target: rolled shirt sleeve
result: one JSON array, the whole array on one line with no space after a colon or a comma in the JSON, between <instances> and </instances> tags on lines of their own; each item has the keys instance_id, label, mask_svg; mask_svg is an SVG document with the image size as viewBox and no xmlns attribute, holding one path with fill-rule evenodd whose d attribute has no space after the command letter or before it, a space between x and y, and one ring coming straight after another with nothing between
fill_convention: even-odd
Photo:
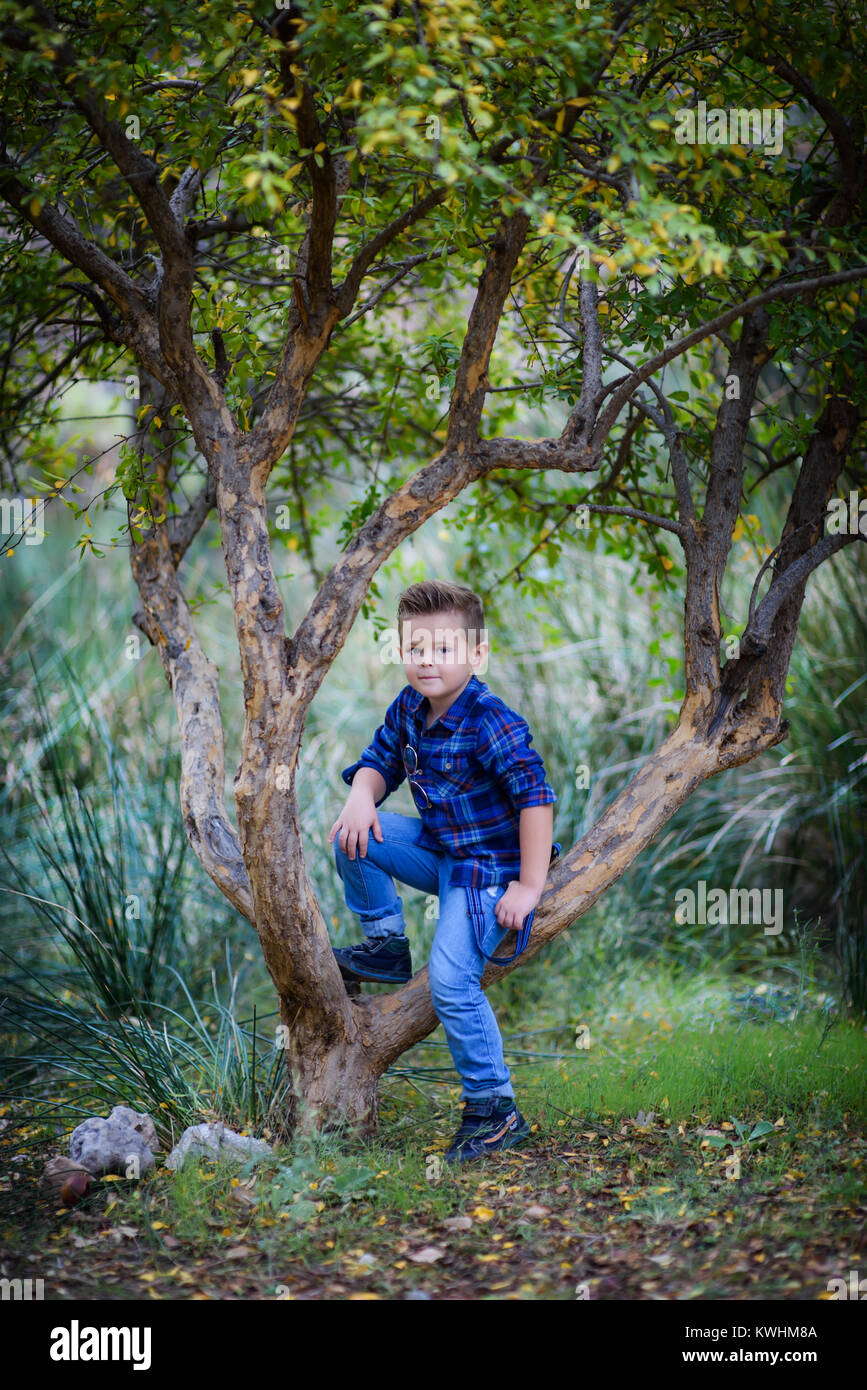
<instances>
[{"instance_id":1,"label":"rolled shirt sleeve","mask_svg":"<svg viewBox=\"0 0 867 1390\"><path fill-rule=\"evenodd\" d=\"M507 712L493 711L486 714L480 723L475 751L475 756L490 775L498 780L517 810L557 802L557 797L547 780L543 762L537 751L531 747L532 735L525 720L511 710Z\"/></svg>"},{"instance_id":2,"label":"rolled shirt sleeve","mask_svg":"<svg viewBox=\"0 0 867 1390\"><path fill-rule=\"evenodd\" d=\"M351 786L354 775L363 766L372 767L380 773L386 783L386 792L374 805L379 806L405 779L406 775L401 748L398 717L399 696L387 709L383 724L378 727L371 742L356 762L341 772L342 779Z\"/></svg>"}]
</instances>

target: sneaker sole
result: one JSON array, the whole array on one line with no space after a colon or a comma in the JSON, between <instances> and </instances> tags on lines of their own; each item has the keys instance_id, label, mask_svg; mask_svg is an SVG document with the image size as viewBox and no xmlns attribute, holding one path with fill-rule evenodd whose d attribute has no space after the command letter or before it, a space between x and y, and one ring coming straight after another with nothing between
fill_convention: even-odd
<instances>
[{"instance_id":1,"label":"sneaker sole","mask_svg":"<svg viewBox=\"0 0 867 1390\"><path fill-rule=\"evenodd\" d=\"M373 982L400 983L407 983L412 977L412 973L398 975L376 974L372 972L365 973L357 972L347 965L338 962L341 973L345 981L354 982L368 981Z\"/></svg>"},{"instance_id":2,"label":"sneaker sole","mask_svg":"<svg viewBox=\"0 0 867 1390\"><path fill-rule=\"evenodd\" d=\"M490 1154L501 1152L524 1143L532 1137L530 1129L526 1131L517 1133L506 1142L500 1142L495 1136L491 1136L486 1147L479 1151L465 1154L458 1153L445 1155L446 1161L453 1163L468 1162L483 1158Z\"/></svg>"}]
</instances>

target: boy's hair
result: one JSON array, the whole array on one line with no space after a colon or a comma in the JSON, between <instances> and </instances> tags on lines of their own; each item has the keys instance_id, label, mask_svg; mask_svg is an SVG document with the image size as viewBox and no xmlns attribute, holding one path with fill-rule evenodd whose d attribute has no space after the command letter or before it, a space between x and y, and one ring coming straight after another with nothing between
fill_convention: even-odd
<instances>
[{"instance_id":1,"label":"boy's hair","mask_svg":"<svg viewBox=\"0 0 867 1390\"><path fill-rule=\"evenodd\" d=\"M430 580L412 585L401 594L398 605L397 620L398 631L402 633L404 620L435 613L455 611L463 620L462 625L468 633L474 633L477 644L484 639L484 612L481 599L471 588L451 582Z\"/></svg>"}]
</instances>

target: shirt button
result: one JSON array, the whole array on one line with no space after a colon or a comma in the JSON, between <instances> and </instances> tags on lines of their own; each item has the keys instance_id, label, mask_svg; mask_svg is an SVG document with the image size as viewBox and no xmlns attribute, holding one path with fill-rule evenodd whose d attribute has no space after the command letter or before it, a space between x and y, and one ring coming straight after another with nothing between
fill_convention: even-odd
<instances>
[{"instance_id":1,"label":"shirt button","mask_svg":"<svg viewBox=\"0 0 867 1390\"><path fill-rule=\"evenodd\" d=\"M446 770L450 770L452 765L448 761L445 765Z\"/></svg>"}]
</instances>

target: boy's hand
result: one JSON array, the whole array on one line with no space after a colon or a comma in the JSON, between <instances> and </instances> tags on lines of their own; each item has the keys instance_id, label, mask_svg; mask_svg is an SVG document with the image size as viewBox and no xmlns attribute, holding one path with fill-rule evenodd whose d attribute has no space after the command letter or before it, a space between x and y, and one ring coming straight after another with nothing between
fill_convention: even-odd
<instances>
[{"instance_id":1,"label":"boy's hand","mask_svg":"<svg viewBox=\"0 0 867 1390\"><path fill-rule=\"evenodd\" d=\"M542 893L515 880L511 880L495 908L495 914L501 927L511 930L520 930L526 917L535 907Z\"/></svg>"},{"instance_id":2,"label":"boy's hand","mask_svg":"<svg viewBox=\"0 0 867 1390\"><path fill-rule=\"evenodd\" d=\"M347 799L343 809L329 831L329 844L333 841L335 834L339 830L338 844L350 859L356 859L356 848L361 857L366 857L368 846L368 834L371 829L376 839L381 843L384 838L375 804L371 795L367 792L359 796L353 792Z\"/></svg>"}]
</instances>

